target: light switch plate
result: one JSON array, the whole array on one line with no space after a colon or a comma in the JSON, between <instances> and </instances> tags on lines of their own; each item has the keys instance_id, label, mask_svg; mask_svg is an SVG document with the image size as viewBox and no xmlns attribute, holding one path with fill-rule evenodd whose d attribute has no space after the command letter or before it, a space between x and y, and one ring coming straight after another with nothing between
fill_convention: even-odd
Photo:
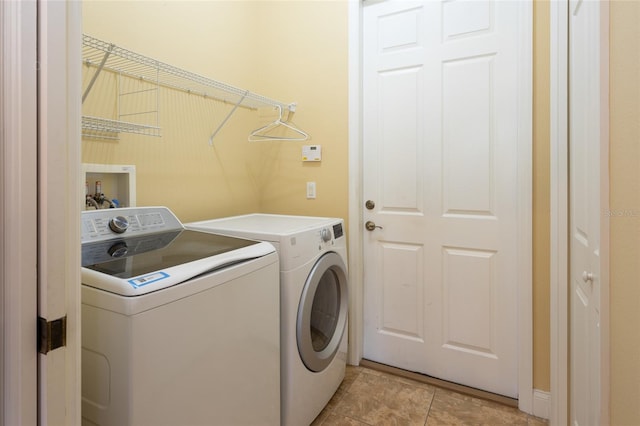
<instances>
[{"instance_id":1,"label":"light switch plate","mask_svg":"<svg viewBox=\"0 0 640 426\"><path fill-rule=\"evenodd\" d=\"M307 186L306 197L308 199L315 199L316 197L316 182L307 182Z\"/></svg>"}]
</instances>

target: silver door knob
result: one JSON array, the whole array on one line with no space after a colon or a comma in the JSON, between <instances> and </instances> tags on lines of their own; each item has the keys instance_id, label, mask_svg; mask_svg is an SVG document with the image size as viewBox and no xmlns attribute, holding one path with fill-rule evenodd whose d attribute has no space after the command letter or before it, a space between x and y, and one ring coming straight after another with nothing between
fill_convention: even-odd
<instances>
[{"instance_id":1,"label":"silver door knob","mask_svg":"<svg viewBox=\"0 0 640 426\"><path fill-rule=\"evenodd\" d=\"M585 283L588 282L593 282L594 278L594 274L590 272L584 271L583 270L582 277L582 278Z\"/></svg>"},{"instance_id":2,"label":"silver door knob","mask_svg":"<svg viewBox=\"0 0 640 426\"><path fill-rule=\"evenodd\" d=\"M376 228L383 229L382 226L379 226L375 224L375 223L371 221L367 221L365 224L365 228L369 231L372 231L376 229Z\"/></svg>"},{"instance_id":3,"label":"silver door knob","mask_svg":"<svg viewBox=\"0 0 640 426\"><path fill-rule=\"evenodd\" d=\"M372 200L367 200L365 203L365 207L369 210L371 210L375 208L375 202Z\"/></svg>"}]
</instances>

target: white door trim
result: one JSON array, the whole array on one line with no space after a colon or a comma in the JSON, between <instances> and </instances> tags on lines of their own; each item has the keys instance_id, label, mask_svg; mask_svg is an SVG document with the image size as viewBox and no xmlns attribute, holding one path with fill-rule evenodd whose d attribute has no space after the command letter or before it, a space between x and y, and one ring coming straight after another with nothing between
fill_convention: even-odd
<instances>
[{"instance_id":1,"label":"white door trim","mask_svg":"<svg viewBox=\"0 0 640 426\"><path fill-rule=\"evenodd\" d=\"M80 215L83 185L80 184L81 148L81 105L82 19L80 2L54 2L38 0L38 54L39 66L38 89L38 179L38 315L50 321L66 316L66 346L38 356L39 404L38 416L40 425L77 424L81 423L81 383L80 362L81 354L80 321L81 304L80 289Z\"/></svg>"},{"instance_id":2,"label":"white door trim","mask_svg":"<svg viewBox=\"0 0 640 426\"><path fill-rule=\"evenodd\" d=\"M610 67L609 60L610 8L608 0L600 2L601 37L600 44L601 60L600 65L601 87L600 100L601 98L600 173L600 271L601 276L600 313L600 370L601 374L600 385L600 424L605 426L610 424L610 350L610 234L610 224L609 220L610 206L609 202L610 198L609 190L610 186L609 157L610 114L609 107L609 86L610 82L609 71Z\"/></svg>"},{"instance_id":3,"label":"white door trim","mask_svg":"<svg viewBox=\"0 0 640 426\"><path fill-rule=\"evenodd\" d=\"M568 423L568 397L569 393L568 370L569 357L568 348L569 335L568 322L568 276L569 272L568 237L569 201L568 170L568 63L569 59L568 44L568 0L559 0L550 3L550 84L550 130L551 158L550 177L551 191L550 306L550 358L551 400L550 425L560 425ZM601 425L609 424L609 373L610 309L609 286L609 223L607 213L609 206L609 103L601 103L600 189L601 219L600 225L601 293L600 329L601 333L601 399L600 403ZM608 99L609 83L609 4L605 0L601 5L601 70L601 99Z\"/></svg>"},{"instance_id":4,"label":"white door trim","mask_svg":"<svg viewBox=\"0 0 640 426\"><path fill-rule=\"evenodd\" d=\"M79 325L76 319L80 313L79 283L79 212L82 187L79 183L80 151L81 13L79 1L55 4L20 1L0 2L0 50L2 54L0 90L0 116L3 124L0 136L0 232L2 244L0 256L0 425L80 424L80 360ZM51 402L38 386L39 370L42 366L42 358L50 355L37 355L38 276L42 272L42 258L38 257L38 249L42 244L42 236L39 232L39 220L53 222L60 227L48 248L60 258L51 263L65 271L65 275L58 277L63 284L62 290L48 295L68 302L67 352L75 355L65 357L67 363L53 368L56 378L67 385ZM54 144L64 152L66 162L52 161L47 164L38 151L38 97L46 89L37 85L38 73L64 85L53 85L48 97L54 107L48 111L63 134L47 129L52 136L47 144L47 149L52 149ZM50 56L60 70L58 74L49 74L39 55L37 39L45 19L52 30L66 40L61 52L57 50ZM39 214L38 193L45 190L38 185L39 170L53 170L56 184L49 205L56 215ZM46 403L53 405L58 413L63 413L64 421L50 416Z\"/></svg>"},{"instance_id":5,"label":"white door trim","mask_svg":"<svg viewBox=\"0 0 640 426\"><path fill-rule=\"evenodd\" d=\"M348 0L348 37L349 111L349 204L348 208L349 214L348 222L349 228L349 281L350 285L349 302L349 333L348 362L353 365L358 365L363 353L364 319L363 257L362 224L363 211L362 188L363 179L362 172L362 116L361 112L362 96L361 86L362 78L362 2L358 0Z\"/></svg>"},{"instance_id":6,"label":"white door trim","mask_svg":"<svg viewBox=\"0 0 640 426\"><path fill-rule=\"evenodd\" d=\"M519 391L519 406L521 410L530 413L533 409L533 390L532 375L533 371L532 328L532 266L531 262L532 206L531 196L532 174L531 154L532 108L531 100L532 92L532 3L522 1L520 5L520 27L525 29L520 40L519 74L520 78L518 90L520 95L519 124L521 130L518 141L519 157L518 171L519 175L518 187L526 189L519 192L518 206L520 213L519 269L520 273L518 328L520 338L518 343L519 355L518 383ZM349 34L349 207L350 298L349 362L356 365L362 357L363 349L363 308L362 215L362 116L361 112L362 92L361 86L362 76L361 68L362 46L361 38L362 24L362 1L350 0L348 12Z\"/></svg>"},{"instance_id":7,"label":"white door trim","mask_svg":"<svg viewBox=\"0 0 640 426\"><path fill-rule=\"evenodd\" d=\"M533 413L534 404L533 375L533 336L532 259L533 255L532 220L533 207L532 202L533 173L532 154L533 90L533 3L526 0L519 3L519 26L522 30L519 35L518 82L519 111L518 134L518 193L518 226L519 276L518 328L519 372L518 378L519 396L518 401L519 409L528 413Z\"/></svg>"},{"instance_id":8,"label":"white door trim","mask_svg":"<svg viewBox=\"0 0 640 426\"><path fill-rule=\"evenodd\" d=\"M0 127L0 233L1 237L0 264L0 425L37 425L37 352L36 348L37 284L37 204L37 88L36 74L37 66L37 6L35 2L2 1L0 5L0 50L3 59L0 65L0 120L4 123Z\"/></svg>"},{"instance_id":9,"label":"white door trim","mask_svg":"<svg viewBox=\"0 0 640 426\"><path fill-rule=\"evenodd\" d=\"M568 145L568 0L550 2L550 137L550 232L550 378L551 396L550 425L565 425L568 420L568 302Z\"/></svg>"}]
</instances>

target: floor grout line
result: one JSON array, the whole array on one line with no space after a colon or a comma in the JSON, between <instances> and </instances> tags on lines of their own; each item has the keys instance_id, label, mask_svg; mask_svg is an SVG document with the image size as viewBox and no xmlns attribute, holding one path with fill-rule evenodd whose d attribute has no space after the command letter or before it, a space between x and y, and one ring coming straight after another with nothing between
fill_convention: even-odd
<instances>
[{"instance_id":1,"label":"floor grout line","mask_svg":"<svg viewBox=\"0 0 640 426\"><path fill-rule=\"evenodd\" d=\"M429 406L427 410L427 414L424 425L425 426L427 425L431 411L432 406L435 399L436 393L438 392L438 388L434 386L434 391L430 401Z\"/></svg>"}]
</instances>

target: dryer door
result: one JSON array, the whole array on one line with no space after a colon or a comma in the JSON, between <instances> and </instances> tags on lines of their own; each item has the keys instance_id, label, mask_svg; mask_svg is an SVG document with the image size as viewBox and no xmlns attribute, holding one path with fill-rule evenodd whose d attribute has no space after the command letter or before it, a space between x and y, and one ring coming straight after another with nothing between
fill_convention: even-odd
<instances>
[{"instance_id":1,"label":"dryer door","mask_svg":"<svg viewBox=\"0 0 640 426\"><path fill-rule=\"evenodd\" d=\"M302 361L309 370L319 372L325 369L332 361L338 350L346 328L347 318L347 280L346 267L340 256L334 252L329 252L322 256L315 264L306 280L298 310L296 329L298 350Z\"/></svg>"}]
</instances>

